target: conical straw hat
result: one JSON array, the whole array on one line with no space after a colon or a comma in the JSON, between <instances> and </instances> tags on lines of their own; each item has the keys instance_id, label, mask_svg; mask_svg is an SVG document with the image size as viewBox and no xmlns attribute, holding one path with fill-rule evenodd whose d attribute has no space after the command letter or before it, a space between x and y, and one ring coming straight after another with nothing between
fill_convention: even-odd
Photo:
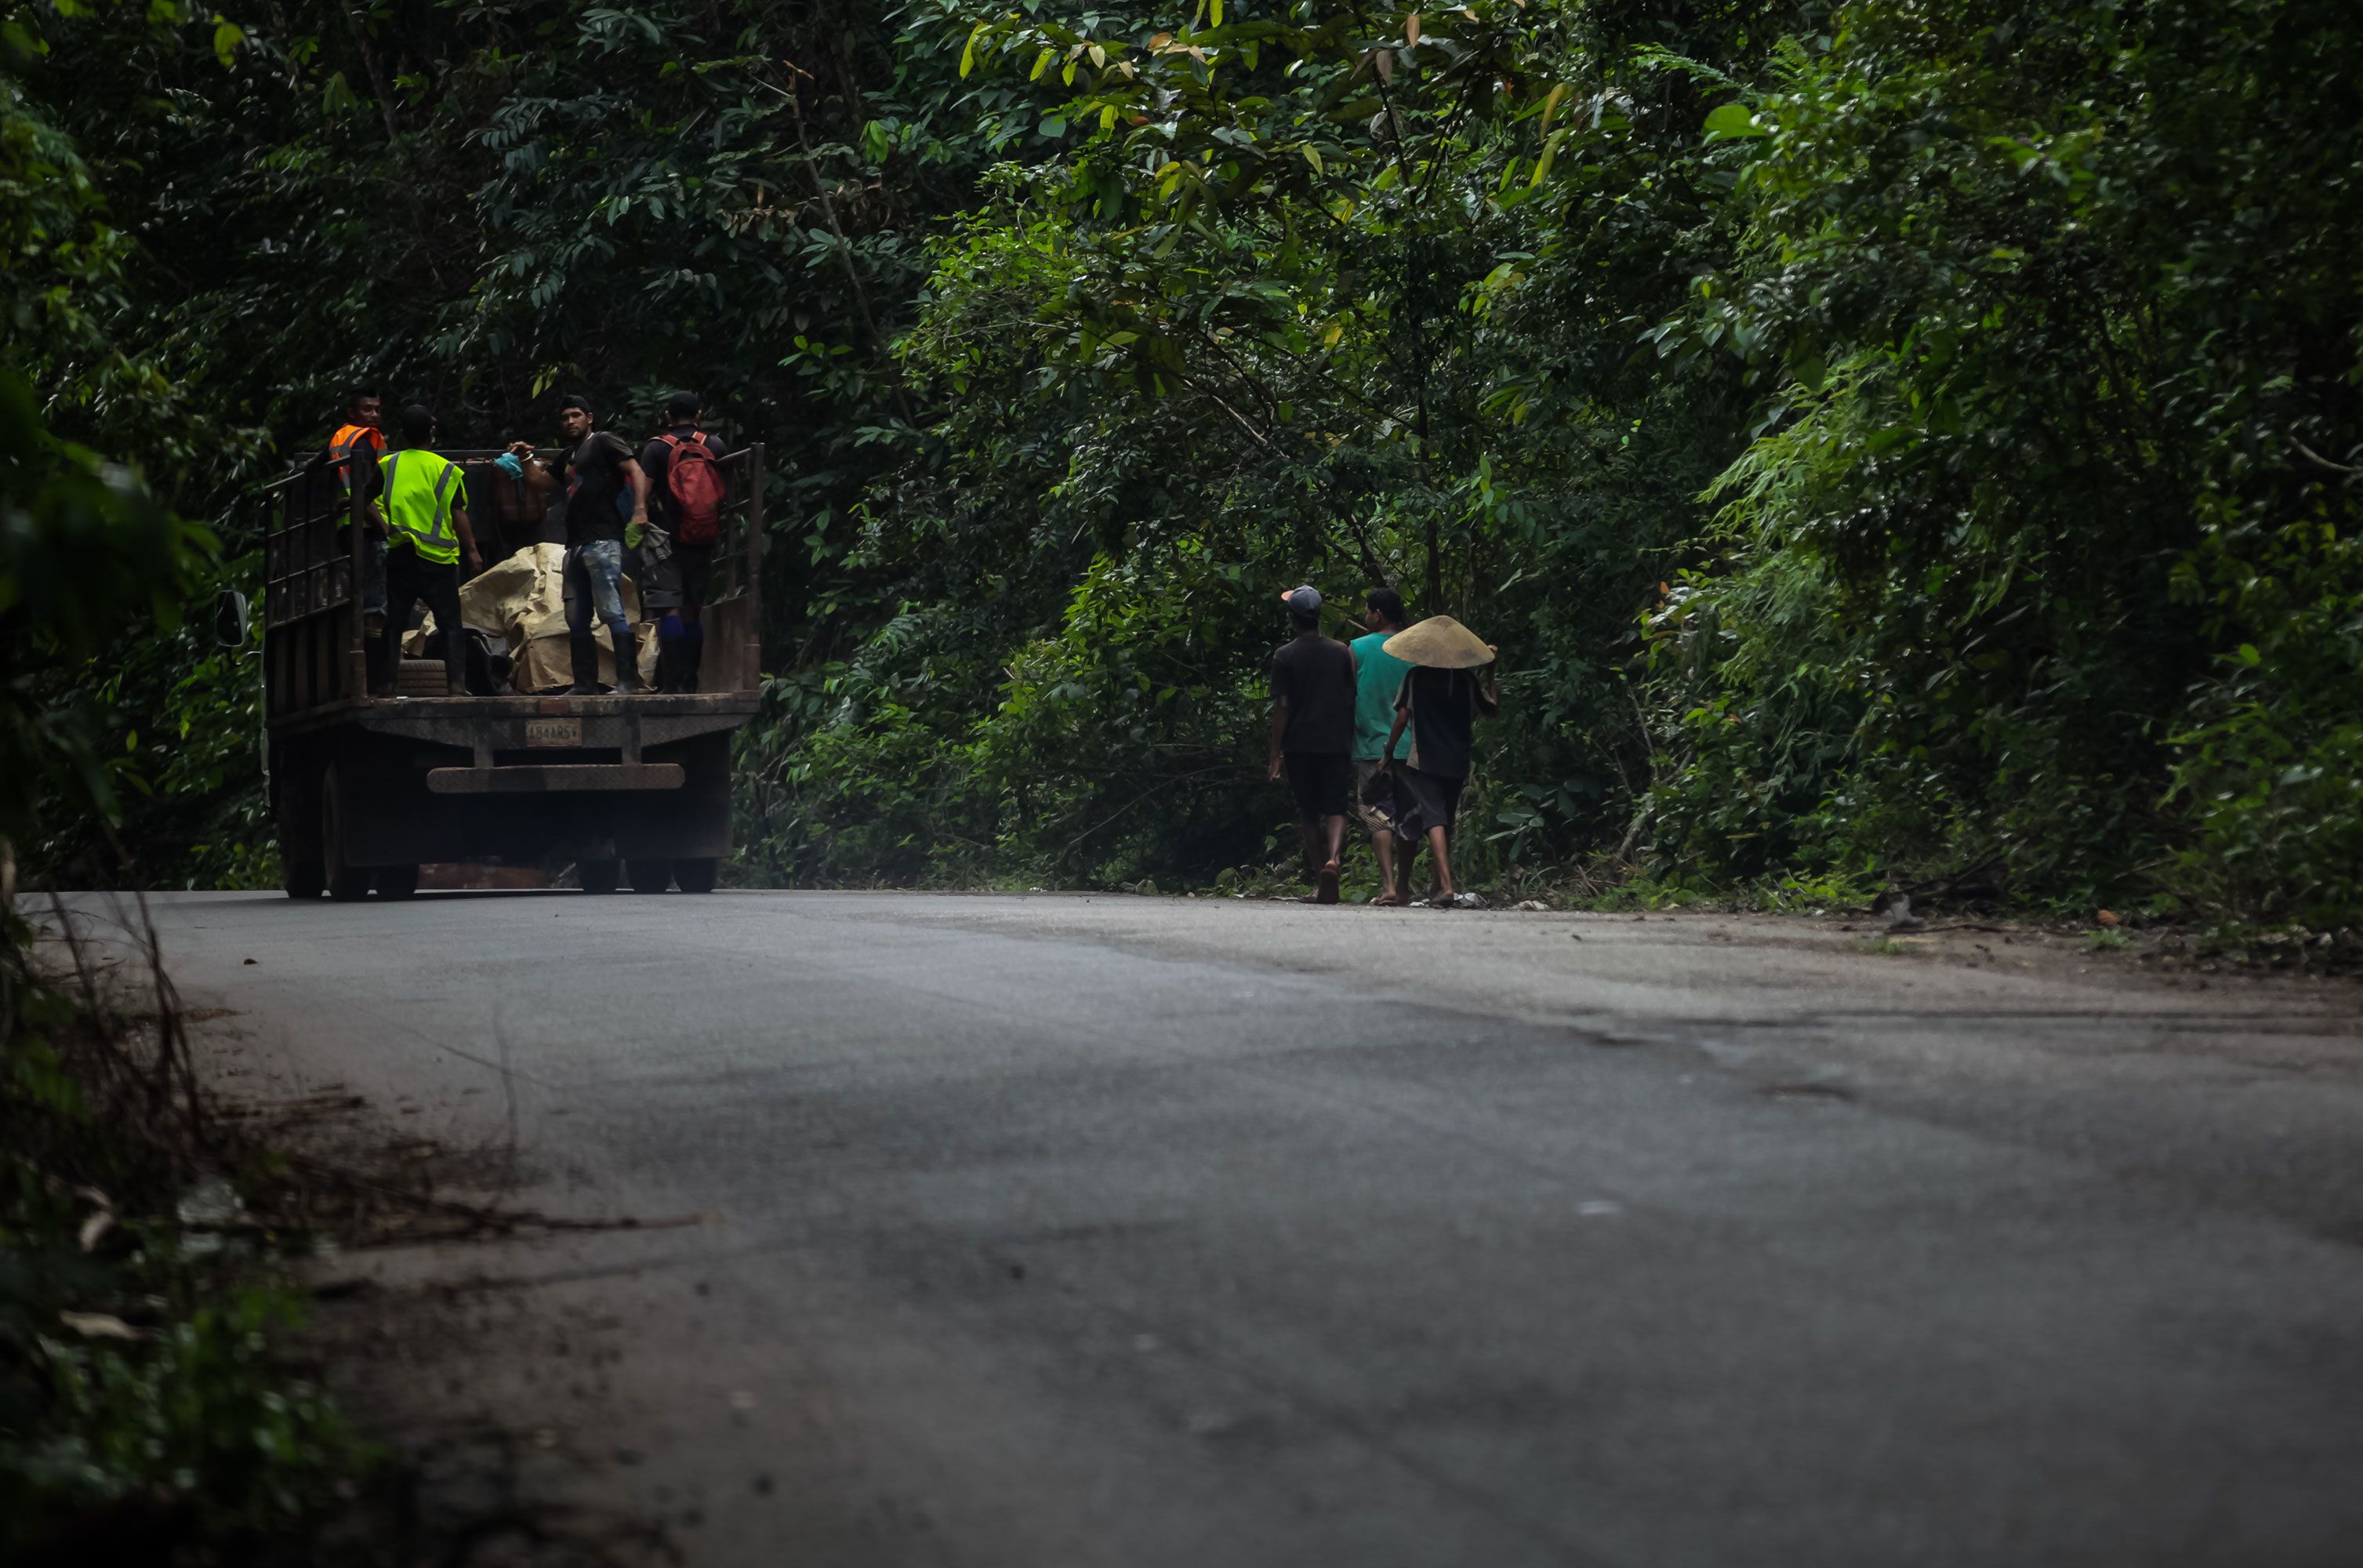
<instances>
[{"instance_id":1,"label":"conical straw hat","mask_svg":"<svg viewBox=\"0 0 2363 1568\"><path fill-rule=\"evenodd\" d=\"M1408 662L1434 668L1464 669L1478 667L1494 661L1494 651L1453 617L1440 615L1426 619L1389 638L1382 646L1385 652Z\"/></svg>"}]
</instances>

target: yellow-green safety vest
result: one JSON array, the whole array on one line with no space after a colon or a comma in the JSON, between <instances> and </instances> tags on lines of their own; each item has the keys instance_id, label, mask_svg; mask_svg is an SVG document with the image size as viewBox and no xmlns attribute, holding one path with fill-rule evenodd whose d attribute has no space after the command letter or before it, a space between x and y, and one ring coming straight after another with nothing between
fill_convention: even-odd
<instances>
[{"instance_id":1,"label":"yellow-green safety vest","mask_svg":"<svg viewBox=\"0 0 2363 1568\"><path fill-rule=\"evenodd\" d=\"M465 492L460 467L431 450L414 449L393 452L379 460L384 484L378 503L389 527L390 538L408 539L422 560L445 564L456 563L460 552L450 512Z\"/></svg>"}]
</instances>

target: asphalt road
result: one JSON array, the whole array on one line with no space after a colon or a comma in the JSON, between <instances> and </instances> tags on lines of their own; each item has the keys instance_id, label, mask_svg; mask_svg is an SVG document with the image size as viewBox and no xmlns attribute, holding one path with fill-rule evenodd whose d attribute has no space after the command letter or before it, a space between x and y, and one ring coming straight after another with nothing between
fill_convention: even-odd
<instances>
[{"instance_id":1,"label":"asphalt road","mask_svg":"<svg viewBox=\"0 0 2363 1568\"><path fill-rule=\"evenodd\" d=\"M1879 956L1825 922L1378 910L1126 897L726 894L702 898L542 894L295 907L275 897L184 895L158 905L168 956L191 1003L233 1010L205 1036L224 1082L266 1097L347 1086L422 1137L522 1151L533 1178L518 1199L563 1214L702 1218L691 1226L366 1260L401 1281L499 1279L506 1348L468 1344L464 1312L409 1390L411 1407L527 1422L582 1495L661 1520L693 1562L757 1564L1188 1565L2346 1564L2363 1550L2363 1051L2351 991L2133 979L2130 961L1964 936L1950 957Z\"/></svg>"}]
</instances>

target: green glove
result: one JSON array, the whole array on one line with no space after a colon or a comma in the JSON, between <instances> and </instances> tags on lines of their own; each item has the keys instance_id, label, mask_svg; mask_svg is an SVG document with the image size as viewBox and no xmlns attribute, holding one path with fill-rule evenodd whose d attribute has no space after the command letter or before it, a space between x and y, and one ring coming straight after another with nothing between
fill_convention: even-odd
<instances>
[{"instance_id":1,"label":"green glove","mask_svg":"<svg viewBox=\"0 0 2363 1568\"><path fill-rule=\"evenodd\" d=\"M643 524L638 520L628 523L624 537L624 540L627 547L637 548L640 545L643 536Z\"/></svg>"}]
</instances>

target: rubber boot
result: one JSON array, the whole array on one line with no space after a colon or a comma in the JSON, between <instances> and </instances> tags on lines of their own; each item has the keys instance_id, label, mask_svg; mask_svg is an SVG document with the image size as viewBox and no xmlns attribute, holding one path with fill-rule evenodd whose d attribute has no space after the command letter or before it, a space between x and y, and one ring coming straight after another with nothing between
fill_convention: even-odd
<instances>
[{"instance_id":1,"label":"rubber boot","mask_svg":"<svg viewBox=\"0 0 2363 1568\"><path fill-rule=\"evenodd\" d=\"M597 650L592 635L586 631L570 634L570 652L573 683L563 695L571 696L600 695L597 675Z\"/></svg>"},{"instance_id":2,"label":"rubber boot","mask_svg":"<svg viewBox=\"0 0 2363 1568\"><path fill-rule=\"evenodd\" d=\"M395 695L397 683L388 668L383 637L383 611L364 614L364 629L365 676L369 695L387 698Z\"/></svg>"},{"instance_id":3,"label":"rubber boot","mask_svg":"<svg viewBox=\"0 0 2363 1568\"><path fill-rule=\"evenodd\" d=\"M657 690L661 693L673 694L690 689L683 684L682 666L683 651L684 627L677 614L669 613L658 623Z\"/></svg>"},{"instance_id":4,"label":"rubber boot","mask_svg":"<svg viewBox=\"0 0 2363 1568\"><path fill-rule=\"evenodd\" d=\"M702 621L686 625L681 651L681 674L679 689L686 694L699 691L699 675L704 639L704 626Z\"/></svg>"},{"instance_id":5,"label":"rubber boot","mask_svg":"<svg viewBox=\"0 0 2363 1568\"><path fill-rule=\"evenodd\" d=\"M616 675L615 690L620 695L640 693L646 689L639 679L638 669L638 646L628 624L611 628L611 639L615 653Z\"/></svg>"}]
</instances>

